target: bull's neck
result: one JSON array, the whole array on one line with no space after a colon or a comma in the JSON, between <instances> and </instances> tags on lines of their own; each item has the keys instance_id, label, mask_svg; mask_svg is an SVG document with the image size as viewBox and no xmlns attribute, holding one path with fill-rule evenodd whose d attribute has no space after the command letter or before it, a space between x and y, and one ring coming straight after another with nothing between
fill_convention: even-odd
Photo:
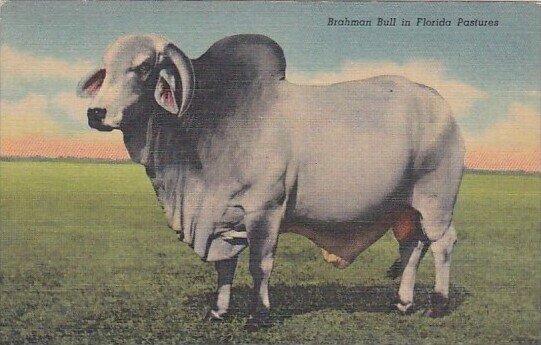
<instances>
[{"instance_id":1,"label":"bull's neck","mask_svg":"<svg viewBox=\"0 0 541 345\"><path fill-rule=\"evenodd\" d=\"M189 131L186 126L168 114L154 114L149 116L148 121L143 121L144 126L134 126L124 131L124 141L132 159L145 166L147 174L151 181L159 201L165 212L170 227L178 232L187 227L184 223L190 222L192 212L185 207L186 202L185 198L186 194L201 194L196 192L200 183L199 175L201 170L198 156L195 149L197 142L196 133ZM196 204L200 195L193 195Z\"/></svg>"},{"instance_id":2,"label":"bull's neck","mask_svg":"<svg viewBox=\"0 0 541 345\"><path fill-rule=\"evenodd\" d=\"M158 112L150 114L146 120L132 126L123 130L125 144L132 160L145 166L148 171L159 171L169 166L182 166L185 168L196 168L199 164L199 159L196 150L198 140L196 132L189 129L180 121L169 114L164 114Z\"/></svg>"}]
</instances>

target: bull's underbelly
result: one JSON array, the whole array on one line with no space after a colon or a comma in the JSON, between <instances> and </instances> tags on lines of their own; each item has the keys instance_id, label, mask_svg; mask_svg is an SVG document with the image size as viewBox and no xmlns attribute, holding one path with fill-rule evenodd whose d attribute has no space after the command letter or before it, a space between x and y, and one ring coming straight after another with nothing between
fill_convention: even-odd
<instances>
[{"instance_id":1,"label":"bull's underbelly","mask_svg":"<svg viewBox=\"0 0 541 345\"><path fill-rule=\"evenodd\" d=\"M289 232L301 235L309 239L322 249L324 259L339 268L344 268L353 262L358 255L376 241L391 227L387 222L379 222L354 229L324 229L301 224L290 224L283 227L282 232Z\"/></svg>"},{"instance_id":2,"label":"bull's underbelly","mask_svg":"<svg viewBox=\"0 0 541 345\"><path fill-rule=\"evenodd\" d=\"M389 143L384 149L378 150L372 147L373 142L368 143L361 139L349 140L348 150L322 155L316 153L321 151L316 150L299 167L296 188L290 196L292 200L282 231L295 233L308 238L323 250L325 259L339 267L346 267L363 251L375 242L399 220L401 213L408 209L412 180L408 176L408 163L410 159L404 139ZM328 138L325 144L334 139Z\"/></svg>"},{"instance_id":3,"label":"bull's underbelly","mask_svg":"<svg viewBox=\"0 0 541 345\"><path fill-rule=\"evenodd\" d=\"M348 266L355 260L357 256L380 238L392 227L396 238L400 241L406 240L412 236L416 228L419 217L418 212L410 207L404 206L388 210L368 219L359 219L355 221L338 223L316 223L297 221L288 221L284 222L281 229L281 233L289 232L301 235L309 239L321 249L325 260L339 268L344 268Z\"/></svg>"}]
</instances>

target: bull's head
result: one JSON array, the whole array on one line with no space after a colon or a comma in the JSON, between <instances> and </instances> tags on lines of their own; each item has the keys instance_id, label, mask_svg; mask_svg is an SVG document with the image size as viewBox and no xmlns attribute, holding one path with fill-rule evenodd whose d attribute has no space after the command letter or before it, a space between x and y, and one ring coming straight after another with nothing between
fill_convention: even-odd
<instances>
[{"instance_id":1,"label":"bull's head","mask_svg":"<svg viewBox=\"0 0 541 345\"><path fill-rule=\"evenodd\" d=\"M135 121L139 121L139 116L156 105L175 115L180 116L185 113L189 106L193 97L194 87L194 72L191 62L178 47L159 36L149 35L137 36L132 35L119 38L107 49L104 58L104 67L100 68L81 80L78 87L78 94L82 97L91 97L92 100L87 112L89 126L102 131L110 131L114 129L121 129Z\"/></svg>"}]
</instances>

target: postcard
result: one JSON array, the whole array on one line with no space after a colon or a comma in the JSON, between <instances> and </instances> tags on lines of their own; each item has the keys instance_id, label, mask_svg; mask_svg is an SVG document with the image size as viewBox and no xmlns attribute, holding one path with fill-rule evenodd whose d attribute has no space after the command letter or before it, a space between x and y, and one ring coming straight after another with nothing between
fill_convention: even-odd
<instances>
[{"instance_id":1,"label":"postcard","mask_svg":"<svg viewBox=\"0 0 541 345\"><path fill-rule=\"evenodd\" d=\"M0 342L10 344L128 343L133 344L435 344L532 344L540 342L541 250L541 155L540 6L532 2L176 2L6 1L0 8Z\"/></svg>"}]
</instances>

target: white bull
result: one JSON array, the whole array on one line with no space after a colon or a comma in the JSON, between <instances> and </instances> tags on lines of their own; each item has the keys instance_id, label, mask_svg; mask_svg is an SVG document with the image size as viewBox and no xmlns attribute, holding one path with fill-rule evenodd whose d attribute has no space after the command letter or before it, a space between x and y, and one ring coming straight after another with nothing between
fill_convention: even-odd
<instances>
[{"instance_id":1,"label":"white bull","mask_svg":"<svg viewBox=\"0 0 541 345\"><path fill-rule=\"evenodd\" d=\"M299 86L285 81L285 59L281 48L268 37L257 35L237 35L220 40L198 59L192 60L166 39L152 35L121 37L109 47L105 54L103 67L81 81L78 93L93 99L88 111L89 126L105 131L120 129L131 158L145 166L172 229L206 261L214 261L218 274L218 295L209 317L220 321L227 313L231 286L239 252L248 245L250 250L249 268L254 280L254 299L247 327L255 329L269 324L268 285L279 233L290 231L306 236L323 249L324 259L342 268L346 266L392 227L400 243L402 277L396 307L404 313L412 311L415 274L420 261L429 245L435 255L436 281L429 316L444 315L448 307L450 254L457 237L452 224L452 214L463 170L464 147L458 128L445 101L433 89L396 76L384 76L326 86Z\"/></svg>"}]
</instances>

